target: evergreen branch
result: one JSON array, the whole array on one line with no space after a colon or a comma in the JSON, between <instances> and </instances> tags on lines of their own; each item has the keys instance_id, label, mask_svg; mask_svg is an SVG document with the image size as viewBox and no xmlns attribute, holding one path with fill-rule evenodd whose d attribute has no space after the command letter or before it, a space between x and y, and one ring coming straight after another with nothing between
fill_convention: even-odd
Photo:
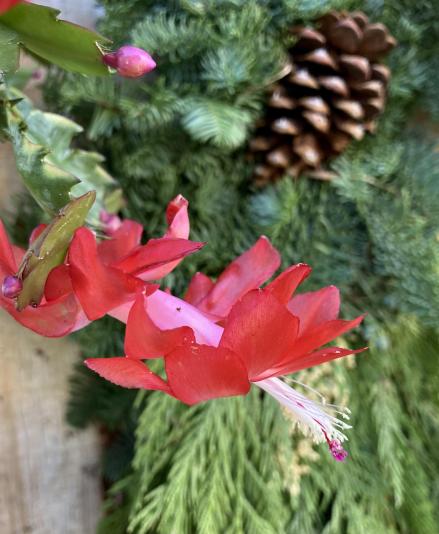
<instances>
[{"instance_id":1,"label":"evergreen branch","mask_svg":"<svg viewBox=\"0 0 439 534\"><path fill-rule=\"evenodd\" d=\"M194 139L203 142L213 141L214 145L224 148L235 148L241 145L245 141L248 127L251 124L252 118L251 114L247 111L228 104L201 99L198 99L187 102L187 109L182 118L182 122L183 126Z\"/></svg>"}]
</instances>

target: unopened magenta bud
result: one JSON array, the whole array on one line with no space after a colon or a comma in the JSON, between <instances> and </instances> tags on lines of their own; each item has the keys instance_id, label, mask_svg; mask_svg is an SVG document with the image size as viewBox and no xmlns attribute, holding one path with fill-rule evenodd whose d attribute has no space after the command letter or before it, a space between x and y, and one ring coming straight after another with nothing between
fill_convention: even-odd
<instances>
[{"instance_id":1,"label":"unopened magenta bud","mask_svg":"<svg viewBox=\"0 0 439 534\"><path fill-rule=\"evenodd\" d=\"M344 461L348 455L347 451L343 448L339 440L334 439L328 442L329 448L332 455L334 459L340 462Z\"/></svg>"},{"instance_id":2,"label":"unopened magenta bud","mask_svg":"<svg viewBox=\"0 0 439 534\"><path fill-rule=\"evenodd\" d=\"M9 275L4 278L2 285L2 295L7 298L13 299L19 295L23 287L22 281L18 277L11 275Z\"/></svg>"},{"instance_id":3,"label":"unopened magenta bud","mask_svg":"<svg viewBox=\"0 0 439 534\"><path fill-rule=\"evenodd\" d=\"M104 210L101 210L99 217L103 227L105 233L111 236L121 227L122 223L121 219L115 214L112 214Z\"/></svg>"},{"instance_id":4,"label":"unopened magenta bud","mask_svg":"<svg viewBox=\"0 0 439 534\"><path fill-rule=\"evenodd\" d=\"M103 61L106 65L117 70L118 74L125 77L136 78L141 76L153 70L156 66L156 64L152 57L145 51L143 49L128 45L125 45L115 52L104 54Z\"/></svg>"}]
</instances>

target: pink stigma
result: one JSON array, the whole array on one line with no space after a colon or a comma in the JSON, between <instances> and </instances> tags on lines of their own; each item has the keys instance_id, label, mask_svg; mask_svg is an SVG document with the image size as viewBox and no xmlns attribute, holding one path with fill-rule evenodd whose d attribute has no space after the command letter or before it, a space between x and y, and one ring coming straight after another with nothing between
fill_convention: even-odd
<instances>
[{"instance_id":1,"label":"pink stigma","mask_svg":"<svg viewBox=\"0 0 439 534\"><path fill-rule=\"evenodd\" d=\"M333 457L336 461L343 462L346 458L348 455L347 451L343 448L339 440L335 439L328 441L328 443L329 449Z\"/></svg>"},{"instance_id":2,"label":"pink stigma","mask_svg":"<svg viewBox=\"0 0 439 534\"><path fill-rule=\"evenodd\" d=\"M2 285L2 295L7 298L12 299L18 296L23 288L23 284L21 280L17 277L12 275L9 275L4 278Z\"/></svg>"}]
</instances>

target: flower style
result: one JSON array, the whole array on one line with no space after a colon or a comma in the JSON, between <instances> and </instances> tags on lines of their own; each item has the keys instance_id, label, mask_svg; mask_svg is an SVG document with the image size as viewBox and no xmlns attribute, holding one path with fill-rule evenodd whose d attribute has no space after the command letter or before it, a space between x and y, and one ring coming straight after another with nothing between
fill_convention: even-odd
<instances>
[{"instance_id":1,"label":"flower style","mask_svg":"<svg viewBox=\"0 0 439 534\"><path fill-rule=\"evenodd\" d=\"M139 294L128 315L125 343L125 357L87 359L86 364L106 379L125 387L160 390L190 405L218 397L248 394L252 383L269 393L293 413L304 426L309 429L317 440L326 440L335 459L342 460L347 456L340 443L346 438L342 431L349 425L335 417L336 407L327 406L329 413L319 404L309 400L282 381L278 377L317 365L358 351L337 347L320 348L361 323L363 316L350 321L338 319L340 301L338 289L332 286L317 291L291 296L311 270L305 263L289 267L263 289L251 289L236 297L240 291L223 293L226 305L218 298L213 309L222 317L230 304L230 310L224 320L224 328L209 319L204 312L185 302L159 291L147 298ZM247 254L268 260L265 271L262 265L251 265L260 278L274 266L276 252L264 237ZM142 360L163 356L167 380L152 372ZM242 287L250 285L248 272L234 282ZM224 273L215 286L220 288L225 278ZM225 272L236 271L235 262ZM240 267L243 263L242 256L237 261Z\"/></svg>"},{"instance_id":2,"label":"flower style","mask_svg":"<svg viewBox=\"0 0 439 534\"><path fill-rule=\"evenodd\" d=\"M189 241L188 202L180 195L169 203L166 214L169 228L162 238L149 240L144 246L140 244L143 227L138 223L128 219L120 222L117 228L113 225L109 229L104 223L103 230L109 230L109 238L98 242L93 232L85 227L77 229L71 241L65 261L51 270L45 282L43 298L37 306L18 311L11 297L16 297L19 291L15 276L25 251L12 245L9 241L3 226L0 221L0 278L3 282L0 303L18 322L44 336L59 337L86 326L91 320L97 319L121 305L131 306L139 290L149 295L159 287L148 282L165 276L187 255L199 249L203 243ZM31 233L31 244L44 230L46 225L40 225Z\"/></svg>"}]
</instances>

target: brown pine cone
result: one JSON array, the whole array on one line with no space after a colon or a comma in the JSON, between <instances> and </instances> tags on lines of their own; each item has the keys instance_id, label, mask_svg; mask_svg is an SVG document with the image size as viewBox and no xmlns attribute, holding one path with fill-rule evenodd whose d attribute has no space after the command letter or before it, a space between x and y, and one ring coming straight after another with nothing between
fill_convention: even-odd
<instances>
[{"instance_id":1,"label":"brown pine cone","mask_svg":"<svg viewBox=\"0 0 439 534\"><path fill-rule=\"evenodd\" d=\"M342 152L353 139L361 140L367 132L374 132L375 120L384 109L390 74L389 68L376 62L395 46L396 42L382 23L370 23L364 12L330 12L317 22L317 29L306 27L295 27L290 30L298 39L290 52L290 62L283 71L287 73L270 88L268 96L266 114L261 120L250 144L250 151L255 160L255 181L261 185L287 174L296 177L303 173L318 179L329 180L334 176L322 167L322 163L329 158Z\"/></svg>"}]
</instances>

